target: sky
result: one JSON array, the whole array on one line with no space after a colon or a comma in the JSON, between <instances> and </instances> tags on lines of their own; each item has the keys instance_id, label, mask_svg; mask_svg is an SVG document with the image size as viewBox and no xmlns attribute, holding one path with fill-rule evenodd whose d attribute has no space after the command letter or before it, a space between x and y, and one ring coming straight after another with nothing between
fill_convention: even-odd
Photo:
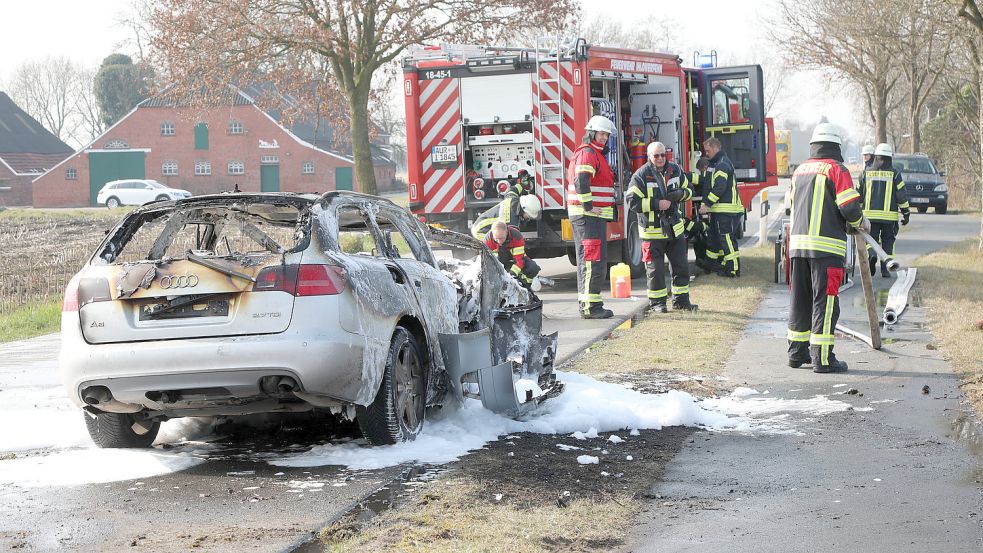
<instances>
[{"instance_id":1,"label":"sky","mask_svg":"<svg viewBox=\"0 0 983 553\"><path fill-rule=\"evenodd\" d=\"M128 40L131 34L117 21L129 8L130 0L17 0L5 2L3 20L0 27L0 90L18 65L32 58L64 55L87 66L97 66L102 59ZM693 48L702 51L717 50L721 64L761 63L763 59L780 59L782 46L768 42L765 36L753 32L763 27L762 19L769 15L773 0L701 0L694 2L657 2L650 0L581 0L587 18L600 14L618 19L627 26L651 16L660 16L669 5L667 16L674 22L685 51L679 52L687 65L692 64ZM840 85L827 83L821 76L796 73L787 79L772 114L780 121L790 118L812 124L824 115L859 139L867 125ZM124 46L123 53L134 53Z\"/></svg>"}]
</instances>

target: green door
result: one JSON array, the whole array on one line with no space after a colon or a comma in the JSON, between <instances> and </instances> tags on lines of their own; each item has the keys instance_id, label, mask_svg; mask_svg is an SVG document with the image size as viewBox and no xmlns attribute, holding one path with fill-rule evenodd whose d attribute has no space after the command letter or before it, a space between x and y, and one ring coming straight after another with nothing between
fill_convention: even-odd
<instances>
[{"instance_id":1,"label":"green door","mask_svg":"<svg viewBox=\"0 0 983 553\"><path fill-rule=\"evenodd\" d=\"M279 165L261 165L261 192L280 192L279 171Z\"/></svg>"},{"instance_id":2,"label":"green door","mask_svg":"<svg viewBox=\"0 0 983 553\"><path fill-rule=\"evenodd\" d=\"M353 172L351 167L337 167L335 170L335 176L336 190L353 190Z\"/></svg>"},{"instance_id":3,"label":"green door","mask_svg":"<svg viewBox=\"0 0 983 553\"><path fill-rule=\"evenodd\" d=\"M90 182L90 205L95 206L98 192L107 182L123 179L145 179L145 151L120 151L118 152L88 152Z\"/></svg>"}]
</instances>

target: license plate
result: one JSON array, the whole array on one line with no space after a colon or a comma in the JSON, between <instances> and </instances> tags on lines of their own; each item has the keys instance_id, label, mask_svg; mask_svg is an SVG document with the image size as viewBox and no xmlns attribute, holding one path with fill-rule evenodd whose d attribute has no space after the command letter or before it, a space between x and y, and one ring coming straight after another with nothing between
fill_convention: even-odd
<instances>
[{"instance_id":1,"label":"license plate","mask_svg":"<svg viewBox=\"0 0 983 553\"><path fill-rule=\"evenodd\" d=\"M229 312L229 300L223 300L213 299L211 300L189 303L174 307L166 302L144 304L140 306L139 320L156 320L189 318L223 316L227 316Z\"/></svg>"},{"instance_id":2,"label":"license plate","mask_svg":"<svg viewBox=\"0 0 983 553\"><path fill-rule=\"evenodd\" d=\"M909 202L912 203L916 204L929 203L929 199L927 198L909 198Z\"/></svg>"},{"instance_id":3,"label":"license plate","mask_svg":"<svg viewBox=\"0 0 983 553\"><path fill-rule=\"evenodd\" d=\"M433 163L453 163L457 161L457 145L437 145L432 148L431 159Z\"/></svg>"}]
</instances>

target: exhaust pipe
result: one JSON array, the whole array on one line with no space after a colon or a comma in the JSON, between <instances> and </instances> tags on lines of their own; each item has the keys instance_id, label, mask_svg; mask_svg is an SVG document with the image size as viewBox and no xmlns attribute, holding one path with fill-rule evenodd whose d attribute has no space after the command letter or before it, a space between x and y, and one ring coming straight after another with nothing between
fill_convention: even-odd
<instances>
[{"instance_id":1,"label":"exhaust pipe","mask_svg":"<svg viewBox=\"0 0 983 553\"><path fill-rule=\"evenodd\" d=\"M114 399L109 389L104 386L92 386L82 390L81 396L83 401L87 404L103 412L116 413L136 413L143 410L143 406L136 404L124 403Z\"/></svg>"},{"instance_id":2,"label":"exhaust pipe","mask_svg":"<svg viewBox=\"0 0 983 553\"><path fill-rule=\"evenodd\" d=\"M291 393L297 391L299 387L296 381L292 377L286 376L281 378L280 379L277 388L281 393Z\"/></svg>"}]
</instances>

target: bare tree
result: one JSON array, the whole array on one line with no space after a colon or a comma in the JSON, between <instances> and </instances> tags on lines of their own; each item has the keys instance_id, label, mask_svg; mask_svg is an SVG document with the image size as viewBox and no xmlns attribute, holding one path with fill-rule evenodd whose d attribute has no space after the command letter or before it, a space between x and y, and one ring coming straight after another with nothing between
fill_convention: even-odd
<instances>
[{"instance_id":1,"label":"bare tree","mask_svg":"<svg viewBox=\"0 0 983 553\"><path fill-rule=\"evenodd\" d=\"M77 74L75 110L78 120L73 138L76 143L85 145L105 130L98 103L93 87L96 73L96 69L82 69Z\"/></svg>"},{"instance_id":2,"label":"bare tree","mask_svg":"<svg viewBox=\"0 0 983 553\"><path fill-rule=\"evenodd\" d=\"M983 12L981 12L981 5L975 0L961 0L961 5L957 14L970 23L975 29L979 37L983 38ZM978 113L978 121L977 128L980 138L980 158L983 159L983 103L982 99L978 99L977 105ZM977 76L979 80L979 89L983 92L983 71L978 71L981 64L980 52L978 48L979 44L977 42L976 59L976 63L978 72ZM978 249L983 250L983 208L981 208L981 222ZM983 192L981 192L981 202L983 202Z\"/></svg>"},{"instance_id":3,"label":"bare tree","mask_svg":"<svg viewBox=\"0 0 983 553\"><path fill-rule=\"evenodd\" d=\"M11 95L20 107L37 120L49 131L63 141L73 137L77 123L76 108L80 67L66 57L47 57L43 59L24 62L16 69L10 87Z\"/></svg>"},{"instance_id":4,"label":"bare tree","mask_svg":"<svg viewBox=\"0 0 983 553\"><path fill-rule=\"evenodd\" d=\"M114 18L116 25L127 30L128 36L116 43L116 50L131 50L135 55L138 64L144 64L148 60L150 52L152 31L149 23L153 9L151 0L129 0L124 8L119 11Z\"/></svg>"},{"instance_id":5,"label":"bare tree","mask_svg":"<svg viewBox=\"0 0 983 553\"><path fill-rule=\"evenodd\" d=\"M339 98L333 123L348 123L359 190L375 194L376 188L369 139L369 103L380 95L373 76L403 55L409 45L446 41L459 42L461 36L477 42L491 41L513 26L515 21L536 28L559 29L567 15L578 10L575 0L502 0L494 3L481 0L251 0L232 2L226 0L160 0L151 15L152 44L170 81L187 90L223 89L225 85L255 81L260 75L272 79L279 91L300 98L293 92L317 89L317 98ZM331 68L327 75L318 68L323 64Z\"/></svg>"},{"instance_id":6,"label":"bare tree","mask_svg":"<svg viewBox=\"0 0 983 553\"><path fill-rule=\"evenodd\" d=\"M855 86L863 97L879 143L887 141L887 120L893 107L890 98L902 75L897 67L891 47L883 38L898 29L897 12L884 8L882 0L855 0L847 3L840 0L779 0L777 14L771 25L770 35L773 41L785 45L788 63L796 68L820 70Z\"/></svg>"}]
</instances>

